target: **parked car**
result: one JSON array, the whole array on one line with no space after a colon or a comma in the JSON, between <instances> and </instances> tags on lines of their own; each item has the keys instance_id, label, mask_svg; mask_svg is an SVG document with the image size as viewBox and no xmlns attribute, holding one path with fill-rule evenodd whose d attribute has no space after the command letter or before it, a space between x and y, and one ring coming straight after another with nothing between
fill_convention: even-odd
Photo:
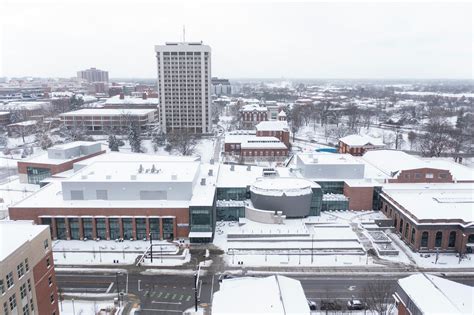
<instances>
[{"instance_id":1,"label":"parked car","mask_svg":"<svg viewBox=\"0 0 474 315\"><path fill-rule=\"evenodd\" d=\"M356 299L352 299L347 302L347 306L348 310L362 310L364 309L364 305L361 301Z\"/></svg>"},{"instance_id":2,"label":"parked car","mask_svg":"<svg viewBox=\"0 0 474 315\"><path fill-rule=\"evenodd\" d=\"M234 276L230 274L224 273L225 274L221 274L218 279L219 284L220 283L224 280L226 279L230 279L234 278Z\"/></svg>"},{"instance_id":3,"label":"parked car","mask_svg":"<svg viewBox=\"0 0 474 315\"><path fill-rule=\"evenodd\" d=\"M317 310L317 303L308 299L307 298L307 302L310 310Z\"/></svg>"}]
</instances>

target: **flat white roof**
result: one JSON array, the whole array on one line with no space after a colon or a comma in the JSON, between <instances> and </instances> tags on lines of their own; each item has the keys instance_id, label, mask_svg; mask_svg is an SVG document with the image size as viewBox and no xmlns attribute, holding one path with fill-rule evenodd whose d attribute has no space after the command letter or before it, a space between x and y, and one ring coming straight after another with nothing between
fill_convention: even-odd
<instances>
[{"instance_id":1,"label":"flat white roof","mask_svg":"<svg viewBox=\"0 0 474 315\"><path fill-rule=\"evenodd\" d=\"M221 164L218 176L217 187L228 188L243 188L250 185L258 178L263 176L263 167L253 166L237 165L233 165L234 169L233 171L231 170L232 166L227 164Z\"/></svg>"},{"instance_id":2,"label":"flat white roof","mask_svg":"<svg viewBox=\"0 0 474 315\"><path fill-rule=\"evenodd\" d=\"M273 275L265 278L246 277L227 279L223 280L220 286L220 290L214 293L212 307L212 314L218 315L225 314L310 314L305 294L301 285L300 281L279 275Z\"/></svg>"},{"instance_id":3,"label":"flat white roof","mask_svg":"<svg viewBox=\"0 0 474 315\"><path fill-rule=\"evenodd\" d=\"M267 112L268 110L265 106L261 106L253 103L254 104L249 104L242 106L243 107L239 110L244 112L248 111L252 111Z\"/></svg>"},{"instance_id":4,"label":"flat white roof","mask_svg":"<svg viewBox=\"0 0 474 315\"><path fill-rule=\"evenodd\" d=\"M131 115L135 115L139 116L146 115L153 113L157 110L153 109L132 109L128 108L124 109L99 108L89 108L87 109L82 109L75 111L60 114L60 116L114 116Z\"/></svg>"},{"instance_id":5,"label":"flat white roof","mask_svg":"<svg viewBox=\"0 0 474 315\"><path fill-rule=\"evenodd\" d=\"M48 156L48 152L44 152L38 155L29 157L18 162L26 162L44 164L57 165L65 163L84 156L86 155L75 156L68 159L51 158ZM87 146L96 144L97 142L78 141L65 144L57 145L48 149L58 149L63 150L79 146ZM98 152L94 152L93 154ZM102 147L101 150L102 152Z\"/></svg>"},{"instance_id":6,"label":"flat white roof","mask_svg":"<svg viewBox=\"0 0 474 315\"><path fill-rule=\"evenodd\" d=\"M312 192L311 188L316 188L321 186L309 180L301 178L287 177L265 177L263 178L259 178L253 183L251 187L251 191L256 193L268 195L276 195L280 196L284 194L288 196L294 196L306 194L311 194Z\"/></svg>"},{"instance_id":7,"label":"flat white roof","mask_svg":"<svg viewBox=\"0 0 474 315\"><path fill-rule=\"evenodd\" d=\"M419 184L387 184L383 185L383 192L394 200L419 220L462 220L467 225L474 223L474 184L470 183L459 183L427 184L421 183Z\"/></svg>"},{"instance_id":8,"label":"flat white roof","mask_svg":"<svg viewBox=\"0 0 474 315\"><path fill-rule=\"evenodd\" d=\"M330 164L330 165L337 164L343 164L347 165L354 164L363 165L363 163L359 161L353 156L349 154L343 154L323 152L316 152L312 153L299 153L297 156L302 160L304 164L311 164L315 165Z\"/></svg>"},{"instance_id":9,"label":"flat white roof","mask_svg":"<svg viewBox=\"0 0 474 315\"><path fill-rule=\"evenodd\" d=\"M418 309L425 314L474 314L474 287L462 284L432 275L418 273L398 280L398 283Z\"/></svg>"},{"instance_id":10,"label":"flat white roof","mask_svg":"<svg viewBox=\"0 0 474 315\"><path fill-rule=\"evenodd\" d=\"M256 125L256 130L259 131L289 131L289 127L287 122L285 121L263 121Z\"/></svg>"},{"instance_id":11,"label":"flat white roof","mask_svg":"<svg viewBox=\"0 0 474 315\"><path fill-rule=\"evenodd\" d=\"M39 234L50 227L43 225L33 225L32 222L22 221L8 221L0 220L0 261L4 260L21 246L25 243L35 238Z\"/></svg>"}]
</instances>

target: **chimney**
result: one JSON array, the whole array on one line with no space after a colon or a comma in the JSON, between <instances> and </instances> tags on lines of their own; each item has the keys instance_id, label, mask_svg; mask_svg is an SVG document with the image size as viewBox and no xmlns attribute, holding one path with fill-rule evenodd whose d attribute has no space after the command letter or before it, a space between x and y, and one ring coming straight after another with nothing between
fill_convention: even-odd
<instances>
[{"instance_id":1,"label":"chimney","mask_svg":"<svg viewBox=\"0 0 474 315\"><path fill-rule=\"evenodd\" d=\"M147 94L145 91L142 95L142 99L145 100L147 99Z\"/></svg>"},{"instance_id":2,"label":"chimney","mask_svg":"<svg viewBox=\"0 0 474 315\"><path fill-rule=\"evenodd\" d=\"M208 174L208 176L213 176L213 169L209 169Z\"/></svg>"},{"instance_id":3,"label":"chimney","mask_svg":"<svg viewBox=\"0 0 474 315\"><path fill-rule=\"evenodd\" d=\"M206 185L206 178L201 178L201 183L199 183L203 186Z\"/></svg>"},{"instance_id":4,"label":"chimney","mask_svg":"<svg viewBox=\"0 0 474 315\"><path fill-rule=\"evenodd\" d=\"M122 92L118 95L121 95L119 97L122 101L124 98L124 93Z\"/></svg>"}]
</instances>

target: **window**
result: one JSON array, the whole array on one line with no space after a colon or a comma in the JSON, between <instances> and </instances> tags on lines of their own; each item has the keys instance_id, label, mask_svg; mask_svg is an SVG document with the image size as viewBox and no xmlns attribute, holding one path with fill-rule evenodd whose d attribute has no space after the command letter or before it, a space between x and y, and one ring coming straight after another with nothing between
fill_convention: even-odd
<instances>
[{"instance_id":1,"label":"window","mask_svg":"<svg viewBox=\"0 0 474 315\"><path fill-rule=\"evenodd\" d=\"M50 297L51 304L53 304L55 300L54 295L55 294L51 294Z\"/></svg>"},{"instance_id":2,"label":"window","mask_svg":"<svg viewBox=\"0 0 474 315\"><path fill-rule=\"evenodd\" d=\"M9 313L8 307L8 303L6 302L4 302L3 305L3 310L5 315L8 315Z\"/></svg>"},{"instance_id":3,"label":"window","mask_svg":"<svg viewBox=\"0 0 474 315\"><path fill-rule=\"evenodd\" d=\"M11 272L7 274L6 278L7 288L9 288L13 286L14 282L13 277L13 273Z\"/></svg>"},{"instance_id":4,"label":"window","mask_svg":"<svg viewBox=\"0 0 474 315\"><path fill-rule=\"evenodd\" d=\"M23 309L23 315L28 315L30 314L29 309L29 305L27 304L25 304L22 309Z\"/></svg>"},{"instance_id":5,"label":"window","mask_svg":"<svg viewBox=\"0 0 474 315\"><path fill-rule=\"evenodd\" d=\"M10 310L12 310L13 311L16 307L17 303L16 305L16 297L14 293L13 295L9 297L9 302Z\"/></svg>"},{"instance_id":6,"label":"window","mask_svg":"<svg viewBox=\"0 0 474 315\"><path fill-rule=\"evenodd\" d=\"M416 179L420 179L422 176L421 175L423 174L419 173L415 173L415 177Z\"/></svg>"},{"instance_id":7,"label":"window","mask_svg":"<svg viewBox=\"0 0 474 315\"><path fill-rule=\"evenodd\" d=\"M34 302L32 297L30 300L30 307L33 312L34 310Z\"/></svg>"},{"instance_id":8,"label":"window","mask_svg":"<svg viewBox=\"0 0 474 315\"><path fill-rule=\"evenodd\" d=\"M21 285L20 288L20 294L22 300L27 294L26 285L25 283Z\"/></svg>"},{"instance_id":9,"label":"window","mask_svg":"<svg viewBox=\"0 0 474 315\"><path fill-rule=\"evenodd\" d=\"M51 286L52 284L52 276L49 276L48 279L48 285Z\"/></svg>"},{"instance_id":10,"label":"window","mask_svg":"<svg viewBox=\"0 0 474 315\"><path fill-rule=\"evenodd\" d=\"M405 238L408 239L409 225L407 222L405 225L405 229L404 234Z\"/></svg>"},{"instance_id":11,"label":"window","mask_svg":"<svg viewBox=\"0 0 474 315\"><path fill-rule=\"evenodd\" d=\"M27 273L29 271L29 267L28 258L26 258L25 261L25 269Z\"/></svg>"},{"instance_id":12,"label":"window","mask_svg":"<svg viewBox=\"0 0 474 315\"><path fill-rule=\"evenodd\" d=\"M445 179L448 178L448 174L446 173L441 173L437 176L441 179Z\"/></svg>"},{"instance_id":13,"label":"window","mask_svg":"<svg viewBox=\"0 0 474 315\"><path fill-rule=\"evenodd\" d=\"M415 228L412 228L411 235L411 241L410 239L411 244L414 244L415 240Z\"/></svg>"},{"instance_id":14,"label":"window","mask_svg":"<svg viewBox=\"0 0 474 315\"><path fill-rule=\"evenodd\" d=\"M450 231L448 243L448 247L455 247L456 239L456 231L452 231L451 233Z\"/></svg>"},{"instance_id":15,"label":"window","mask_svg":"<svg viewBox=\"0 0 474 315\"><path fill-rule=\"evenodd\" d=\"M5 292L5 287L3 279L0 279L0 294L2 294L2 296Z\"/></svg>"},{"instance_id":16,"label":"window","mask_svg":"<svg viewBox=\"0 0 474 315\"><path fill-rule=\"evenodd\" d=\"M84 195L82 190L72 190L70 191L71 199L72 200L84 200Z\"/></svg>"},{"instance_id":17,"label":"window","mask_svg":"<svg viewBox=\"0 0 474 315\"><path fill-rule=\"evenodd\" d=\"M47 249L49 247L49 243L48 239L45 239L44 242L44 249Z\"/></svg>"},{"instance_id":18,"label":"window","mask_svg":"<svg viewBox=\"0 0 474 315\"><path fill-rule=\"evenodd\" d=\"M425 176L425 178L429 179L433 179L434 177L433 173L426 173Z\"/></svg>"},{"instance_id":19,"label":"window","mask_svg":"<svg viewBox=\"0 0 474 315\"><path fill-rule=\"evenodd\" d=\"M428 237L429 235L427 231L424 231L422 234L421 243L421 247L428 247Z\"/></svg>"},{"instance_id":20,"label":"window","mask_svg":"<svg viewBox=\"0 0 474 315\"><path fill-rule=\"evenodd\" d=\"M31 282L29 278L27 281L28 291L31 292L32 287L31 286Z\"/></svg>"},{"instance_id":21,"label":"window","mask_svg":"<svg viewBox=\"0 0 474 315\"><path fill-rule=\"evenodd\" d=\"M50 258L49 257L46 259L46 264L48 269L51 265L50 262Z\"/></svg>"},{"instance_id":22,"label":"window","mask_svg":"<svg viewBox=\"0 0 474 315\"><path fill-rule=\"evenodd\" d=\"M24 268L23 262L22 262L18 265L17 266L17 270L18 278L21 278L24 274L25 273Z\"/></svg>"},{"instance_id":23,"label":"window","mask_svg":"<svg viewBox=\"0 0 474 315\"><path fill-rule=\"evenodd\" d=\"M439 230L436 234L435 239L435 247L441 247L442 241L442 234L444 234L440 231Z\"/></svg>"}]
</instances>

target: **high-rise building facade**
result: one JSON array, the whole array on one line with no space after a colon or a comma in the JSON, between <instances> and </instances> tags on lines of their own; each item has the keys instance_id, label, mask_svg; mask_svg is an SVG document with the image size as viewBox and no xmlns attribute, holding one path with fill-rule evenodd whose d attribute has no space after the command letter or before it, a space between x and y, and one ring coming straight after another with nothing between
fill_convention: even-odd
<instances>
[{"instance_id":1,"label":"high-rise building facade","mask_svg":"<svg viewBox=\"0 0 474 315\"><path fill-rule=\"evenodd\" d=\"M157 58L158 80L158 86L160 106L160 121L163 132L168 132L178 130L186 130L192 133L209 133L211 129L210 107L211 103L211 50L210 46L204 45L200 42L171 42L164 45L157 45L155 48Z\"/></svg>"},{"instance_id":2,"label":"high-rise building facade","mask_svg":"<svg viewBox=\"0 0 474 315\"><path fill-rule=\"evenodd\" d=\"M91 68L86 70L80 71L77 72L77 76L79 79L83 79L88 81L89 82L108 82L109 79L108 72L94 68Z\"/></svg>"}]
</instances>

